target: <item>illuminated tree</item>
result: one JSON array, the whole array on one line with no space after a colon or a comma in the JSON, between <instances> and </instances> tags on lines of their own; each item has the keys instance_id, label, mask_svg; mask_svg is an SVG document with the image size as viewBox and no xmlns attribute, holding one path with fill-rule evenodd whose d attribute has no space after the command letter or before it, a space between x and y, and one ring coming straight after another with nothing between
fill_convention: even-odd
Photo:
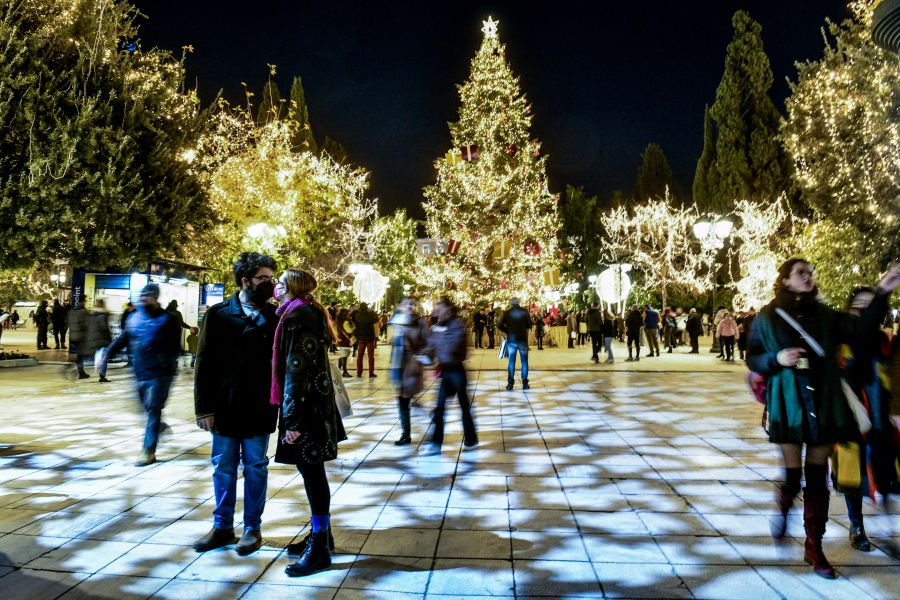
<instances>
[{"instance_id":1,"label":"illuminated tree","mask_svg":"<svg viewBox=\"0 0 900 600\"><path fill-rule=\"evenodd\" d=\"M676 287L700 291L707 289L709 284L703 255L696 250L691 226L699 218L695 209L675 206L667 189L664 197L651 199L630 209L622 207L612 209L601 217L604 233L602 242L603 254L609 263L630 263L642 276L642 287L660 294L663 306L666 305L669 289Z\"/></svg>"},{"instance_id":2,"label":"illuminated tree","mask_svg":"<svg viewBox=\"0 0 900 600\"><path fill-rule=\"evenodd\" d=\"M543 284L541 272L556 265L559 258L556 239L558 227L557 199L547 191L546 156L542 155L540 143L530 137L532 110L505 58L505 48L497 37L497 23L489 18L482 29L484 36L480 49L472 61L470 78L459 87L461 102L458 121L450 125L452 147L447 156L437 160L437 184L425 187L427 226L430 237L458 242L458 249L431 258L424 266L423 277L459 301L504 301L517 294L523 301L536 297Z\"/></svg>"},{"instance_id":3,"label":"illuminated tree","mask_svg":"<svg viewBox=\"0 0 900 600\"><path fill-rule=\"evenodd\" d=\"M203 133L203 122L194 92L183 90L184 65L165 51L141 48L136 41L135 10L124 2L109 0L4 0L0 2L0 194L0 266L32 266L36 260L46 265L58 260L91 267L129 266L157 258L174 258L196 230L204 228L208 215L204 188L183 155Z\"/></svg>"},{"instance_id":4,"label":"illuminated tree","mask_svg":"<svg viewBox=\"0 0 900 600\"><path fill-rule=\"evenodd\" d=\"M790 184L790 163L778 138L780 115L769 95L773 79L769 60L763 48L760 25L744 11L737 11L733 17L734 36L726 51L725 70L710 111L717 133L713 175L707 174L707 182L714 181L716 187L709 187L706 208L723 214L732 211L735 201L743 199L758 200L776 197L788 189Z\"/></svg>"},{"instance_id":5,"label":"illuminated tree","mask_svg":"<svg viewBox=\"0 0 900 600\"><path fill-rule=\"evenodd\" d=\"M785 143L792 157L804 201L820 214L835 223L848 223L869 237L869 252L885 258L899 247L900 215L900 64L895 56L877 47L871 39L871 2L851 2L853 17L839 25L829 22L823 58L817 61L809 61L798 65L798 80L791 84L792 95L787 100L788 117L782 131Z\"/></svg>"},{"instance_id":6,"label":"illuminated tree","mask_svg":"<svg viewBox=\"0 0 900 600\"><path fill-rule=\"evenodd\" d=\"M205 174L212 206L218 223L198 238L193 249L193 259L220 271L226 282L230 264L240 250L256 250L272 254L283 267L296 267L310 270L323 283L341 281L347 263L367 259L366 232L376 211L375 202L366 196L369 175L363 170L341 165L326 157L318 157L309 152L293 150L289 123L276 119L262 126L253 122L251 108L235 110L222 103L213 116L211 130L197 150L199 167Z\"/></svg>"},{"instance_id":7,"label":"illuminated tree","mask_svg":"<svg viewBox=\"0 0 900 600\"><path fill-rule=\"evenodd\" d=\"M417 222L407 216L406 210L401 208L389 216L379 217L374 220L371 231L372 236L370 245L371 260L376 269L393 280L404 280L409 281L417 258L416 234Z\"/></svg>"}]
</instances>

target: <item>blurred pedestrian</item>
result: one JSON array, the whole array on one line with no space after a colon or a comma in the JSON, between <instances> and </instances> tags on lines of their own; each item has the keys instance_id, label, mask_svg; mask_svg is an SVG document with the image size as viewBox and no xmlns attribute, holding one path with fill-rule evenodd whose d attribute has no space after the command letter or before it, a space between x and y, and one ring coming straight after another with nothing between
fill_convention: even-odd
<instances>
[{"instance_id":1,"label":"blurred pedestrian","mask_svg":"<svg viewBox=\"0 0 900 600\"><path fill-rule=\"evenodd\" d=\"M50 316L47 309L48 305L48 300L41 300L34 314L33 320L37 329L37 350L44 350L49 349L48 342L48 330L50 322Z\"/></svg>"},{"instance_id":2,"label":"blurred pedestrian","mask_svg":"<svg viewBox=\"0 0 900 600\"><path fill-rule=\"evenodd\" d=\"M641 312L636 305L633 305L627 315L625 321L629 357L625 362L640 361L641 335L644 321ZM632 354L632 344L634 347L635 355Z\"/></svg>"},{"instance_id":3,"label":"blurred pedestrian","mask_svg":"<svg viewBox=\"0 0 900 600\"><path fill-rule=\"evenodd\" d=\"M423 388L423 368L419 358L426 345L426 333L424 323L419 317L415 300L411 298L406 298L398 304L397 309L390 322L393 334L390 369L391 379L397 389L398 409L401 427L401 434L395 445L406 445L411 443L410 402Z\"/></svg>"},{"instance_id":4,"label":"blurred pedestrian","mask_svg":"<svg viewBox=\"0 0 900 600\"><path fill-rule=\"evenodd\" d=\"M358 309L352 316L355 326L355 334L358 346L357 363L357 377L362 377L363 369L363 356L368 351L368 363L369 377L373 378L377 376L374 369L375 361L374 353L376 344L376 324L378 320L378 316L368 308L367 303L361 302Z\"/></svg>"},{"instance_id":5,"label":"blurred pedestrian","mask_svg":"<svg viewBox=\"0 0 900 600\"><path fill-rule=\"evenodd\" d=\"M66 335L68 327L67 309L58 299L54 299L52 310L50 317L51 323L53 327L53 334L55 342L55 349L66 349Z\"/></svg>"},{"instance_id":6,"label":"blurred pedestrian","mask_svg":"<svg viewBox=\"0 0 900 600\"><path fill-rule=\"evenodd\" d=\"M723 356L722 360L726 361L733 362L734 347L736 338L739 333L737 324L730 312L726 310L721 318L717 327L716 334L720 341L720 345L722 346Z\"/></svg>"}]
</instances>

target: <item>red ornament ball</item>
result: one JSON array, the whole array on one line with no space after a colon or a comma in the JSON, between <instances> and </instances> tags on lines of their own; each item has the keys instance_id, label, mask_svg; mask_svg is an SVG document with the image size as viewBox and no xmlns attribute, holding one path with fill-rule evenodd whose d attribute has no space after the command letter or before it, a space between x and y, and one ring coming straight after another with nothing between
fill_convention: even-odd
<instances>
[{"instance_id":1,"label":"red ornament ball","mask_svg":"<svg viewBox=\"0 0 900 600\"><path fill-rule=\"evenodd\" d=\"M526 255L531 256L539 256L542 250L539 244L533 239L528 239L523 245L523 250Z\"/></svg>"},{"instance_id":2,"label":"red ornament ball","mask_svg":"<svg viewBox=\"0 0 900 600\"><path fill-rule=\"evenodd\" d=\"M517 153L517 145L513 143L506 146L506 154L509 156L514 157Z\"/></svg>"}]
</instances>

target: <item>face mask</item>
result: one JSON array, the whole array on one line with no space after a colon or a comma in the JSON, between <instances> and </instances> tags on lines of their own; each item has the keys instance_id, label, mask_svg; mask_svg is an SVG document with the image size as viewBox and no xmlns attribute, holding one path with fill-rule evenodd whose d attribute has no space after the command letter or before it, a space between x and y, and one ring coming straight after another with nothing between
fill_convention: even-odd
<instances>
[{"instance_id":1,"label":"face mask","mask_svg":"<svg viewBox=\"0 0 900 600\"><path fill-rule=\"evenodd\" d=\"M273 297L274 287L274 283L270 281L264 281L248 289L249 300L258 306L263 306L267 301Z\"/></svg>"}]
</instances>

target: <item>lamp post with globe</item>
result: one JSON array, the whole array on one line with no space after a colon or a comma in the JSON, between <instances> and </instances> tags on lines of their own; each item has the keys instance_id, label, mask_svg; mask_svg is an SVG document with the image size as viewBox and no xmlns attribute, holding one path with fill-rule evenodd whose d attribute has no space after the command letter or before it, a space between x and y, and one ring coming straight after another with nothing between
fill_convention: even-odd
<instances>
[{"instance_id":1,"label":"lamp post with globe","mask_svg":"<svg viewBox=\"0 0 900 600\"><path fill-rule=\"evenodd\" d=\"M693 233L701 244L704 255L709 257L713 305L711 319L714 318L717 307L716 301L717 289L717 253L723 248L727 238L731 235L733 224L729 219L715 217L711 219L701 218L693 224ZM713 331L713 338L710 352L719 352L718 341Z\"/></svg>"}]
</instances>

